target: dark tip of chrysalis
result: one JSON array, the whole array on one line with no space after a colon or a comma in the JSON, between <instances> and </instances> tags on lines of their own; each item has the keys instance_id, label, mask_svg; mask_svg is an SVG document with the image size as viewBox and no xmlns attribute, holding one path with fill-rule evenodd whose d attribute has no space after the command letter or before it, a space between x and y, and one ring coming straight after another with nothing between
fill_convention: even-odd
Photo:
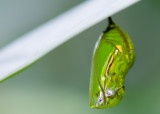
<instances>
[{"instance_id":1,"label":"dark tip of chrysalis","mask_svg":"<svg viewBox=\"0 0 160 114\"><path fill-rule=\"evenodd\" d=\"M114 28L116 27L114 26L115 24L110 16L109 18L108 16L108 22L109 24L104 32L105 33Z\"/></svg>"},{"instance_id":2,"label":"dark tip of chrysalis","mask_svg":"<svg viewBox=\"0 0 160 114\"><path fill-rule=\"evenodd\" d=\"M115 24L112 19L113 18L109 17L108 18L109 25L111 25Z\"/></svg>"}]
</instances>

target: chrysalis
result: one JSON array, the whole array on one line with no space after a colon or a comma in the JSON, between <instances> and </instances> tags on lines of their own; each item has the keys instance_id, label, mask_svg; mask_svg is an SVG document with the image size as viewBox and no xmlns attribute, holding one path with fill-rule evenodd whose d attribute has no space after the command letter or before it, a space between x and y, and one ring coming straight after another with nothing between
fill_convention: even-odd
<instances>
[{"instance_id":1,"label":"chrysalis","mask_svg":"<svg viewBox=\"0 0 160 114\"><path fill-rule=\"evenodd\" d=\"M91 70L90 87L89 93L90 95L90 106L93 108L101 108L101 109L113 107L117 105L122 99L124 95L125 91L124 83L125 79L125 77L128 71L132 66L134 62L135 57L135 53L133 44L130 38L120 27L115 24L114 23L110 17L107 19L109 20L109 24L107 28L100 37L95 46L95 48L93 54Z\"/></svg>"}]
</instances>

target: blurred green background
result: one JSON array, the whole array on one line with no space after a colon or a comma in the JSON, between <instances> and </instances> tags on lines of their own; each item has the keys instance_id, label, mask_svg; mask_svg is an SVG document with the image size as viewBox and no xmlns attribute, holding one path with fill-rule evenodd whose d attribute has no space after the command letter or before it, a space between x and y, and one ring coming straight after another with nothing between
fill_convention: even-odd
<instances>
[{"instance_id":1,"label":"blurred green background","mask_svg":"<svg viewBox=\"0 0 160 114\"><path fill-rule=\"evenodd\" d=\"M136 114L159 114L160 112L160 72L159 73L160 65L160 55L159 44L160 40L159 36L160 4L160 0L144 0L118 13L113 16L113 20L130 35L135 46L136 54L136 60L134 65L126 77L126 93L124 98L120 104L113 108L100 110L98 109L91 109L89 106L89 98L88 94L90 74L90 68L92 53L94 45L102 31L106 28L107 20L103 21L75 37L57 48L41 59L36 63L24 71L9 79L0 84L0 114ZM82 0L13 0L0 0L0 49L4 46L17 38L45 22L57 16L67 10L84 1Z\"/></svg>"}]
</instances>

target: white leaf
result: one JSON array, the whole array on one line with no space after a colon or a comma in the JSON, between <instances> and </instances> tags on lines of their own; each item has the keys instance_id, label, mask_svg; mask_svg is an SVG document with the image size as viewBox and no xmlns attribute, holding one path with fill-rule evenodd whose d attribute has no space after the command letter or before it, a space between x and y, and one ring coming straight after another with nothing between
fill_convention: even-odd
<instances>
[{"instance_id":1,"label":"white leaf","mask_svg":"<svg viewBox=\"0 0 160 114\"><path fill-rule=\"evenodd\" d=\"M99 22L114 14L127 7L139 1L140 0L88 0L77 6L75 7L54 19L39 27L25 35L19 38L18 39L7 46L0 50L0 81L4 80L10 76L23 69L37 60L61 44L70 39L74 36L85 30L90 27Z\"/></svg>"}]
</instances>

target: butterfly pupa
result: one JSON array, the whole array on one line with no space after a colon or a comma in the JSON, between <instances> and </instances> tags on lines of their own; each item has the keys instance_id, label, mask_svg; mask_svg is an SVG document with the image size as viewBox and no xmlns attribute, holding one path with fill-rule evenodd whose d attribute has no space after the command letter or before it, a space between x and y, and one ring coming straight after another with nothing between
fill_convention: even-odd
<instances>
[{"instance_id":1,"label":"butterfly pupa","mask_svg":"<svg viewBox=\"0 0 160 114\"><path fill-rule=\"evenodd\" d=\"M135 52L133 44L129 36L117 25L112 21L111 17L108 18L109 23L108 27L106 29L100 37L96 43L95 48L93 54L91 68L90 87L89 87L90 107L93 108L101 108L99 109L110 108L116 106L121 101L124 96L125 91L124 80L125 82L125 77L128 71L132 66L134 62L135 58Z\"/></svg>"}]
</instances>

